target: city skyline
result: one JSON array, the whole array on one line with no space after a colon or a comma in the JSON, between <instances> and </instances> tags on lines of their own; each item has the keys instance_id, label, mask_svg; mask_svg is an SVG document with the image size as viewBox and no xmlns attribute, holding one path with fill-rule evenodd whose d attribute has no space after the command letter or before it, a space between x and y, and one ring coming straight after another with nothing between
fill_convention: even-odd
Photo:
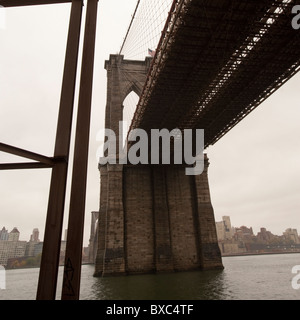
<instances>
[{"instance_id":1,"label":"city skyline","mask_svg":"<svg viewBox=\"0 0 300 320\"><path fill-rule=\"evenodd\" d=\"M281 236L285 234L289 229L296 230L298 233L298 229L297 228L293 228L293 226L291 226L282 231L282 233L280 234L273 233L271 229L270 229L266 226L261 226L258 231L255 232L253 229L253 228L250 224L249 226L244 224L240 225L241 226L236 226L233 224L231 222L230 216L223 216L221 221L216 221L216 224L225 222L224 223L226 224L226 218L229 218L229 222L231 226L231 229L240 229L244 227L247 228L251 229L254 235L256 234L257 235L264 229L269 232L276 236Z\"/></svg>"},{"instance_id":2,"label":"city skyline","mask_svg":"<svg viewBox=\"0 0 300 320\"><path fill-rule=\"evenodd\" d=\"M24 238L20 240L23 241L37 241L37 239L42 242L43 240L44 239L40 239L39 233L40 234L39 228L35 227L33 228L32 229L31 233L28 237L29 240L26 240L24 235ZM11 227L8 228L7 226L3 225L4 226L0 227L0 234L3 229L7 229L5 230L9 233L15 229L17 229L19 232L21 238L22 233L21 228L17 226ZM65 240L65 234L63 231L62 236L62 240ZM26 236L27 238L27 234L26 232Z\"/></svg>"},{"instance_id":3,"label":"city skyline","mask_svg":"<svg viewBox=\"0 0 300 320\"><path fill-rule=\"evenodd\" d=\"M289 226L284 229L282 229L281 234L275 233L267 226L266 225L255 228L251 225L242 224L240 225L236 225L231 222L231 228L235 228L237 229L243 227L251 228L253 230L253 234L257 234L262 230L260 229L265 229L270 232L277 236L279 236L283 235L286 230L289 229L296 229L298 232L298 229L292 226ZM21 238L22 233L21 229L17 226L12 227L8 228L7 227L3 225L2 228L0 224L0 232L5 228L8 232L8 233L12 231L16 228L19 232ZM29 240L24 239L24 238L19 240L22 241L31 241L31 239L34 233L34 230L38 230L38 233L40 229L36 227L35 227L31 229L33 230L32 231L28 238ZM64 229L62 233L62 241L66 241L66 235L67 229ZM229 217L230 219L230 216L222 216L222 220L215 220L216 224L222 222L224 217ZM43 242L43 238L42 238L38 240L42 242ZM88 246L89 244L88 242L86 246L84 243L84 247Z\"/></svg>"},{"instance_id":4,"label":"city skyline","mask_svg":"<svg viewBox=\"0 0 300 320\"><path fill-rule=\"evenodd\" d=\"M253 254L284 253L299 252L300 240L297 229L289 228L283 231L281 235L275 234L266 227L261 227L256 235L252 228L244 225L237 227L231 224L230 216L223 216L221 221L216 221L216 230L219 247L221 251L222 256L234 255ZM39 240L39 228L33 228L29 241L21 238L21 233L17 227L13 227L11 231L4 226L0 230L0 264L10 268L19 268L26 267L27 259L33 266L38 267L40 262L40 258L43 248L43 239ZM83 245L82 250L83 254L82 258L84 262L95 263L93 242L87 246ZM64 264L64 255L66 244L66 240L64 237L61 241L60 265ZM33 263L32 256L35 259Z\"/></svg>"},{"instance_id":5,"label":"city skyline","mask_svg":"<svg viewBox=\"0 0 300 320\"><path fill-rule=\"evenodd\" d=\"M300 238L297 229L289 228L284 231L281 235L275 235L271 231L264 227L261 227L259 232L254 233L252 227L249 228L245 226L237 227L231 226L230 216L223 216L221 221L216 222L216 228L219 248L222 256L238 255L259 254L291 253L300 253Z\"/></svg>"},{"instance_id":6,"label":"city skyline","mask_svg":"<svg viewBox=\"0 0 300 320\"><path fill-rule=\"evenodd\" d=\"M14 231L19 232L19 237L21 236L21 232L19 227L17 226L15 226L11 228L6 228L6 226L2 226L2 228L0 228L0 235L2 235L2 233L6 233L8 234ZM42 241L39 238L39 228L34 227L32 230L31 234L30 234L28 242L29 241ZM24 239L20 241L27 241ZM0 240L4 240L1 238L0 236ZM11 230L11 231L8 230L12 229Z\"/></svg>"}]
</instances>

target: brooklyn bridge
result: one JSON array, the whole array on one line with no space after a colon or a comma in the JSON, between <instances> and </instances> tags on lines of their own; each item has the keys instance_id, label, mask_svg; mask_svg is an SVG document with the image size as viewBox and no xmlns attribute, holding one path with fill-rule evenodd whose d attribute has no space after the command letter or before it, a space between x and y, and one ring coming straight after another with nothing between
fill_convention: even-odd
<instances>
[{"instance_id":1,"label":"brooklyn bridge","mask_svg":"<svg viewBox=\"0 0 300 320\"><path fill-rule=\"evenodd\" d=\"M300 32L291 24L296 14L294 8L298 3L293 0L247 0L235 1L175 0L169 2L168 13L163 25L160 38L155 48L149 48L149 56L142 60L125 59L124 52L135 22L143 1L138 2L119 54L110 54L104 65L107 72L107 97L105 121L105 128L112 130L118 136L122 135L119 124L123 120L124 101L131 92L135 92L139 98L128 130L143 129L148 135L152 129L178 129L182 134L187 128L195 133L197 129L204 129L204 149L216 143L222 143L222 137L297 73L300 67ZM201 174L186 175L186 164L114 163L99 164L100 176L100 200L99 217L94 217L95 233L92 240L95 260L95 276L109 276L196 270L219 269L223 268L216 232L213 206L210 195L208 176L209 158L202 153L203 169ZM23 164L21 168L52 167L52 176L37 299L54 299L56 289L59 246L61 235L70 142L70 129L72 121L80 29L83 2L79 0L68 1L42 0L0 0L0 5L4 7L63 3L71 2L71 10L61 97L54 157L50 158L11 146L0 144L0 150L25 157L38 162ZM62 299L78 299L80 287L80 272L89 134L97 10L101 3L96 0L87 0L75 146L64 279ZM116 147L116 158L120 160L122 148L117 140ZM9 169L20 164L1 165L1 169ZM196 157L196 140L192 139L192 148ZM126 145L132 144L127 135ZM175 147L173 143L170 148L172 155ZM109 149L103 153L109 158Z\"/></svg>"}]
</instances>

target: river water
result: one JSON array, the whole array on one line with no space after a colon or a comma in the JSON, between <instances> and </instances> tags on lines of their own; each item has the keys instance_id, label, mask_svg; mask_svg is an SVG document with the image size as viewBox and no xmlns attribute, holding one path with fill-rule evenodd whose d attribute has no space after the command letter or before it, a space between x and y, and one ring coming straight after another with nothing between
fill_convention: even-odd
<instances>
[{"instance_id":1,"label":"river water","mask_svg":"<svg viewBox=\"0 0 300 320\"><path fill-rule=\"evenodd\" d=\"M223 257L223 263L225 268L221 271L189 272L169 274L131 276L110 278L93 278L94 265L82 265L81 291L80 300L87 300L300 300L300 289L294 289L292 285L292 279L297 275L292 273L292 268L296 265L300 265L300 254L283 254ZM18 269L5 271L6 281L6 288L0 291L0 300L35 300L39 269ZM60 299L61 285L63 268L61 266L59 273L57 299ZM300 284L300 279L295 282Z\"/></svg>"}]
</instances>

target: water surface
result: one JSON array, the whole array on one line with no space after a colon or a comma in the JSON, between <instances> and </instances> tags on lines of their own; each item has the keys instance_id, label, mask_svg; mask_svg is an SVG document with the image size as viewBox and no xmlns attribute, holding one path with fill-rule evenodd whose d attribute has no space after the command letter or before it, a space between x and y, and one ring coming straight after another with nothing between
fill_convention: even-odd
<instances>
[{"instance_id":1,"label":"water surface","mask_svg":"<svg viewBox=\"0 0 300 320\"><path fill-rule=\"evenodd\" d=\"M292 278L296 275L291 273L294 265L300 265L300 254L285 254L229 257L223 257L224 270L213 271L173 273L169 274L127 276L121 277L97 278L93 277L94 265L82 265L81 291L80 300L87 300L300 300L300 291L292 288ZM6 270L6 290L0 290L0 300L35 300L39 269ZM60 299L63 267L59 271L57 298Z\"/></svg>"}]
</instances>

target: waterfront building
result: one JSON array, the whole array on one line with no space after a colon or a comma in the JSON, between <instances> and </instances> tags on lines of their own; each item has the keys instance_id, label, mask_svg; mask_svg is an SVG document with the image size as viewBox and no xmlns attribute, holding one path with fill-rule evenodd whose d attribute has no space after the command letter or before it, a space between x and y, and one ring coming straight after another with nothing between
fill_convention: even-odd
<instances>
[{"instance_id":1,"label":"waterfront building","mask_svg":"<svg viewBox=\"0 0 300 320\"><path fill-rule=\"evenodd\" d=\"M300 244L300 242L298 234L297 229L288 228L285 232L283 232L284 237L288 240L290 240L294 242L296 244Z\"/></svg>"},{"instance_id":2,"label":"waterfront building","mask_svg":"<svg viewBox=\"0 0 300 320\"><path fill-rule=\"evenodd\" d=\"M33 256L37 256L37 255L42 253L43 246L43 242L38 242L40 243L36 243L34 247Z\"/></svg>"},{"instance_id":3,"label":"waterfront building","mask_svg":"<svg viewBox=\"0 0 300 320\"><path fill-rule=\"evenodd\" d=\"M216 227L218 240L228 240L232 239L233 234L231 224L230 217L228 216L223 216L222 219L222 221L218 222L216 222Z\"/></svg>"},{"instance_id":4,"label":"waterfront building","mask_svg":"<svg viewBox=\"0 0 300 320\"><path fill-rule=\"evenodd\" d=\"M30 237L30 241L33 242L40 242L39 237L39 232L38 228L34 228L31 236Z\"/></svg>"},{"instance_id":5,"label":"waterfront building","mask_svg":"<svg viewBox=\"0 0 300 320\"><path fill-rule=\"evenodd\" d=\"M242 226L238 228L235 228L235 231L234 236L235 240L251 241L252 240L254 236L252 227L249 228L245 226Z\"/></svg>"},{"instance_id":6,"label":"waterfront building","mask_svg":"<svg viewBox=\"0 0 300 320\"><path fill-rule=\"evenodd\" d=\"M1 241L0 242L0 265L4 265L4 267L7 263L7 260L11 258L16 258L25 256L26 244L28 243L25 241L3 240Z\"/></svg>"},{"instance_id":7,"label":"waterfront building","mask_svg":"<svg viewBox=\"0 0 300 320\"><path fill-rule=\"evenodd\" d=\"M0 232L0 241L3 240L8 240L8 231L4 226Z\"/></svg>"},{"instance_id":8,"label":"waterfront building","mask_svg":"<svg viewBox=\"0 0 300 320\"><path fill-rule=\"evenodd\" d=\"M260 228L260 232L257 233L257 238L259 241L268 243L269 242L276 238L276 236L269 231L266 230L266 228Z\"/></svg>"},{"instance_id":9,"label":"waterfront building","mask_svg":"<svg viewBox=\"0 0 300 320\"><path fill-rule=\"evenodd\" d=\"M20 236L20 233L16 227L14 227L12 231L8 234L8 241L18 241Z\"/></svg>"},{"instance_id":10,"label":"waterfront building","mask_svg":"<svg viewBox=\"0 0 300 320\"><path fill-rule=\"evenodd\" d=\"M25 256L29 257L30 256L36 256L39 251L41 250L39 245L38 247L37 245L40 243L39 236L39 230L36 228L34 228L32 233L30 237L30 241L27 244L26 249ZM36 249L36 245L37 247Z\"/></svg>"}]
</instances>

